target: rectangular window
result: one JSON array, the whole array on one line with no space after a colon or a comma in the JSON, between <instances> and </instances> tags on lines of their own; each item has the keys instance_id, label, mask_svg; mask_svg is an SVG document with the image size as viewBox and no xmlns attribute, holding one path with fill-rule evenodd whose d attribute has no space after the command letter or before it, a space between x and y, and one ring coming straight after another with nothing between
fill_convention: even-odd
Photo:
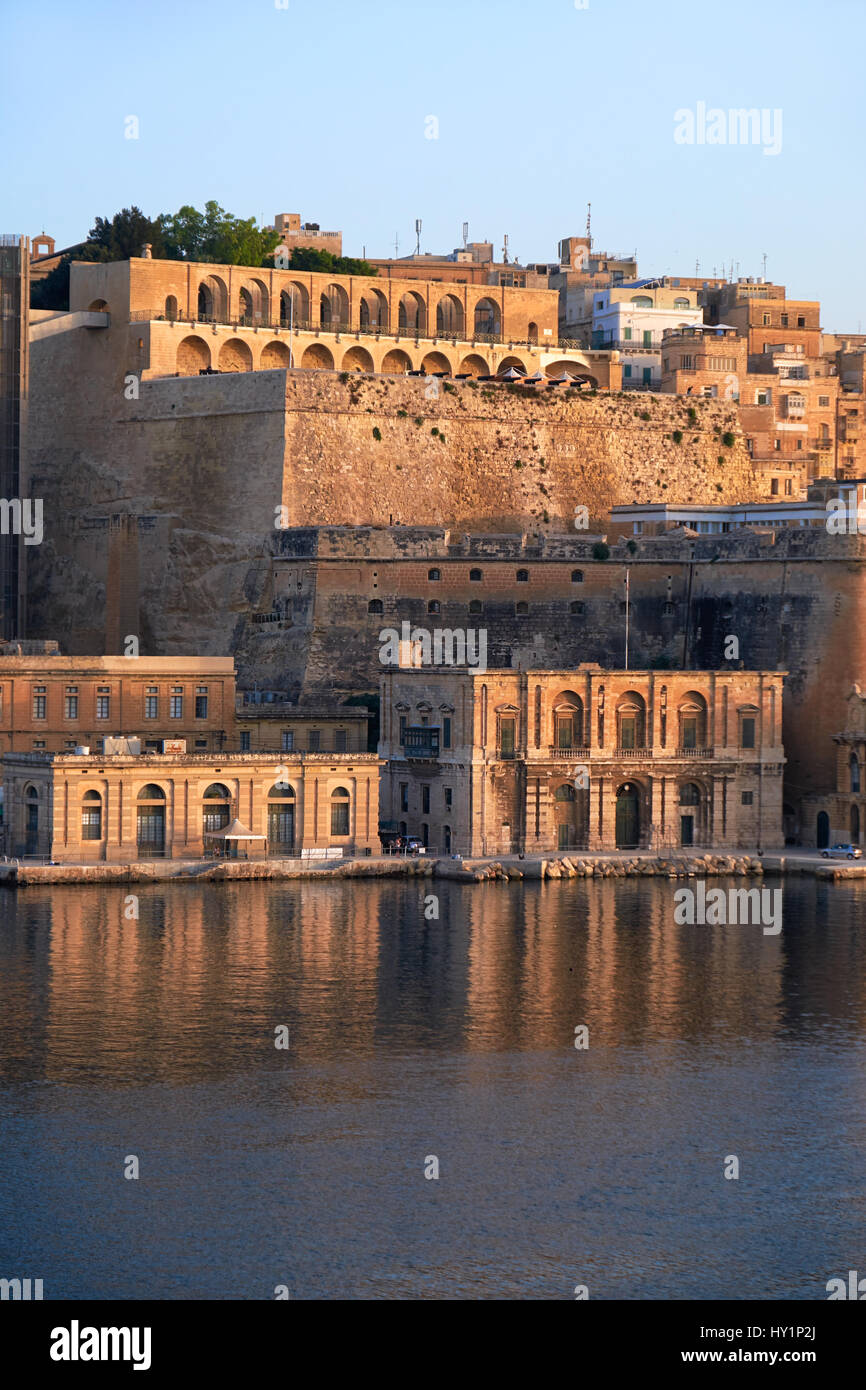
<instances>
[{"instance_id":1,"label":"rectangular window","mask_svg":"<svg viewBox=\"0 0 866 1390\"><path fill-rule=\"evenodd\" d=\"M96 718L99 720L107 720L110 716L110 695L97 695L96 700Z\"/></svg>"},{"instance_id":2,"label":"rectangular window","mask_svg":"<svg viewBox=\"0 0 866 1390\"><path fill-rule=\"evenodd\" d=\"M447 810L452 810L452 790L449 786L443 789L444 795L444 805Z\"/></svg>"},{"instance_id":3,"label":"rectangular window","mask_svg":"<svg viewBox=\"0 0 866 1390\"><path fill-rule=\"evenodd\" d=\"M331 812L331 836L347 836L349 832L349 806L348 801L332 801Z\"/></svg>"},{"instance_id":4,"label":"rectangular window","mask_svg":"<svg viewBox=\"0 0 866 1390\"><path fill-rule=\"evenodd\" d=\"M741 725L741 747L744 749L755 749L755 730L756 722L754 717L743 717Z\"/></svg>"},{"instance_id":5,"label":"rectangular window","mask_svg":"<svg viewBox=\"0 0 866 1390\"><path fill-rule=\"evenodd\" d=\"M771 481L771 495L775 496L779 494L779 479L774 477Z\"/></svg>"},{"instance_id":6,"label":"rectangular window","mask_svg":"<svg viewBox=\"0 0 866 1390\"><path fill-rule=\"evenodd\" d=\"M632 338L632 327L628 326L624 328L624 340L629 342Z\"/></svg>"},{"instance_id":7,"label":"rectangular window","mask_svg":"<svg viewBox=\"0 0 866 1390\"><path fill-rule=\"evenodd\" d=\"M334 747L336 752L344 754L347 750L347 731L343 729L339 729L335 731L335 742Z\"/></svg>"},{"instance_id":8,"label":"rectangular window","mask_svg":"<svg viewBox=\"0 0 866 1390\"><path fill-rule=\"evenodd\" d=\"M144 717L147 719L154 719L158 718L158 696L149 694L145 696L145 704Z\"/></svg>"},{"instance_id":9,"label":"rectangular window","mask_svg":"<svg viewBox=\"0 0 866 1390\"><path fill-rule=\"evenodd\" d=\"M447 716L443 718L443 747L449 749L451 748L451 732L452 722L450 717Z\"/></svg>"},{"instance_id":10,"label":"rectangular window","mask_svg":"<svg viewBox=\"0 0 866 1390\"><path fill-rule=\"evenodd\" d=\"M46 695L39 692L44 691L44 687L38 688L33 697L33 720L42 720L46 718Z\"/></svg>"},{"instance_id":11,"label":"rectangular window","mask_svg":"<svg viewBox=\"0 0 866 1390\"><path fill-rule=\"evenodd\" d=\"M797 328L805 328L806 324L805 316L800 315L797 319Z\"/></svg>"},{"instance_id":12,"label":"rectangular window","mask_svg":"<svg viewBox=\"0 0 866 1390\"><path fill-rule=\"evenodd\" d=\"M790 496L792 493L792 479L785 479L785 494Z\"/></svg>"},{"instance_id":13,"label":"rectangular window","mask_svg":"<svg viewBox=\"0 0 866 1390\"><path fill-rule=\"evenodd\" d=\"M399 742L401 746L405 744L405 739L407 723L407 717L401 714L399 721Z\"/></svg>"},{"instance_id":14,"label":"rectangular window","mask_svg":"<svg viewBox=\"0 0 866 1390\"><path fill-rule=\"evenodd\" d=\"M818 403L820 408L828 408L830 404L830 398L827 396L819 396Z\"/></svg>"},{"instance_id":15,"label":"rectangular window","mask_svg":"<svg viewBox=\"0 0 866 1390\"><path fill-rule=\"evenodd\" d=\"M652 334L651 330L643 330L643 346L648 347L652 346Z\"/></svg>"},{"instance_id":16,"label":"rectangular window","mask_svg":"<svg viewBox=\"0 0 866 1390\"><path fill-rule=\"evenodd\" d=\"M421 788L422 798L422 814L427 815L430 813L430 784L423 784Z\"/></svg>"},{"instance_id":17,"label":"rectangular window","mask_svg":"<svg viewBox=\"0 0 866 1390\"><path fill-rule=\"evenodd\" d=\"M753 792L749 791L744 791L741 795L741 804L744 806L751 806L753 803Z\"/></svg>"},{"instance_id":18,"label":"rectangular window","mask_svg":"<svg viewBox=\"0 0 866 1390\"><path fill-rule=\"evenodd\" d=\"M682 723L682 747L685 749L697 749L697 721L696 717L684 717Z\"/></svg>"},{"instance_id":19,"label":"rectangular window","mask_svg":"<svg viewBox=\"0 0 866 1390\"><path fill-rule=\"evenodd\" d=\"M241 731L240 736L240 751L245 752L250 751L250 731Z\"/></svg>"},{"instance_id":20,"label":"rectangular window","mask_svg":"<svg viewBox=\"0 0 866 1390\"><path fill-rule=\"evenodd\" d=\"M513 755L515 748L515 720L512 718L502 718L500 725L500 755L507 756Z\"/></svg>"},{"instance_id":21,"label":"rectangular window","mask_svg":"<svg viewBox=\"0 0 866 1390\"><path fill-rule=\"evenodd\" d=\"M643 380L644 384L649 384L652 380L652 367L643 367Z\"/></svg>"},{"instance_id":22,"label":"rectangular window","mask_svg":"<svg viewBox=\"0 0 866 1390\"><path fill-rule=\"evenodd\" d=\"M770 326L770 314L765 312L762 316L762 326Z\"/></svg>"},{"instance_id":23,"label":"rectangular window","mask_svg":"<svg viewBox=\"0 0 866 1390\"><path fill-rule=\"evenodd\" d=\"M294 730L282 730L281 747L282 751L294 751Z\"/></svg>"},{"instance_id":24,"label":"rectangular window","mask_svg":"<svg viewBox=\"0 0 866 1390\"><path fill-rule=\"evenodd\" d=\"M409 790L408 783L399 783L400 797L400 808L401 812L408 812L408 796Z\"/></svg>"},{"instance_id":25,"label":"rectangular window","mask_svg":"<svg viewBox=\"0 0 866 1390\"><path fill-rule=\"evenodd\" d=\"M620 747L627 749L634 749L636 746L636 721L634 716L623 716L621 720L621 728Z\"/></svg>"},{"instance_id":26,"label":"rectangular window","mask_svg":"<svg viewBox=\"0 0 866 1390\"><path fill-rule=\"evenodd\" d=\"M781 313L781 326L784 328L788 327L788 313Z\"/></svg>"},{"instance_id":27,"label":"rectangular window","mask_svg":"<svg viewBox=\"0 0 866 1390\"><path fill-rule=\"evenodd\" d=\"M197 694L195 698L195 715L196 719L206 719L208 716L208 695Z\"/></svg>"},{"instance_id":28,"label":"rectangular window","mask_svg":"<svg viewBox=\"0 0 866 1390\"><path fill-rule=\"evenodd\" d=\"M308 750L312 752L316 752L320 751L321 741L321 731L317 729L313 729L308 731Z\"/></svg>"},{"instance_id":29,"label":"rectangular window","mask_svg":"<svg viewBox=\"0 0 866 1390\"><path fill-rule=\"evenodd\" d=\"M170 717L173 719L181 719L183 716L183 695L172 694L170 698Z\"/></svg>"},{"instance_id":30,"label":"rectangular window","mask_svg":"<svg viewBox=\"0 0 866 1390\"><path fill-rule=\"evenodd\" d=\"M101 839L101 812L98 808L93 810L84 810L82 813L82 840L97 840Z\"/></svg>"},{"instance_id":31,"label":"rectangular window","mask_svg":"<svg viewBox=\"0 0 866 1390\"><path fill-rule=\"evenodd\" d=\"M632 375L632 368L631 364L625 364L623 369L623 373L624 379L629 379Z\"/></svg>"}]
</instances>

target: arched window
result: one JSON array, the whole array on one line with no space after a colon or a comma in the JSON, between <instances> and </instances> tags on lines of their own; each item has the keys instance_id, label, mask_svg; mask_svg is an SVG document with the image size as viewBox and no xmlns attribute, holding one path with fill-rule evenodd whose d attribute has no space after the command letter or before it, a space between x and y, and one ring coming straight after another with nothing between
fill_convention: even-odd
<instances>
[{"instance_id":1,"label":"arched window","mask_svg":"<svg viewBox=\"0 0 866 1390\"><path fill-rule=\"evenodd\" d=\"M481 582L483 579L483 574L482 569L474 568L469 571L469 578L471 582Z\"/></svg>"},{"instance_id":2,"label":"arched window","mask_svg":"<svg viewBox=\"0 0 866 1390\"><path fill-rule=\"evenodd\" d=\"M645 703L643 698L638 692L628 691L619 699L617 706L617 747L621 750L641 749L645 747Z\"/></svg>"},{"instance_id":3,"label":"arched window","mask_svg":"<svg viewBox=\"0 0 866 1390\"><path fill-rule=\"evenodd\" d=\"M203 795L204 806L203 811L203 832L213 832L222 829L229 824L231 817L231 795L229 790L224 784L211 784L205 791Z\"/></svg>"},{"instance_id":4,"label":"arched window","mask_svg":"<svg viewBox=\"0 0 866 1390\"><path fill-rule=\"evenodd\" d=\"M165 315L166 319L173 321L178 317L178 304L177 299L173 294L166 297L165 306Z\"/></svg>"},{"instance_id":5,"label":"arched window","mask_svg":"<svg viewBox=\"0 0 866 1390\"><path fill-rule=\"evenodd\" d=\"M559 802L572 802L576 800L576 795L575 788L569 783L558 786L555 792L555 800Z\"/></svg>"},{"instance_id":6,"label":"arched window","mask_svg":"<svg viewBox=\"0 0 866 1390\"><path fill-rule=\"evenodd\" d=\"M482 614L482 603L478 600L472 600L469 604L469 614Z\"/></svg>"},{"instance_id":7,"label":"arched window","mask_svg":"<svg viewBox=\"0 0 866 1390\"><path fill-rule=\"evenodd\" d=\"M368 613L371 614L381 615L384 611L383 605L383 601L379 599L371 599L368 604Z\"/></svg>"},{"instance_id":8,"label":"arched window","mask_svg":"<svg viewBox=\"0 0 866 1390\"><path fill-rule=\"evenodd\" d=\"M474 331L476 336L499 337L500 319L499 308L492 299L483 298L476 303L474 314Z\"/></svg>"},{"instance_id":9,"label":"arched window","mask_svg":"<svg viewBox=\"0 0 866 1390\"><path fill-rule=\"evenodd\" d=\"M851 793L859 793L861 785L860 770L857 756L852 752L849 765L850 769Z\"/></svg>"},{"instance_id":10,"label":"arched window","mask_svg":"<svg viewBox=\"0 0 866 1390\"><path fill-rule=\"evenodd\" d=\"M349 793L344 787L338 787L331 793L331 835L336 837L349 836L349 812L350 800Z\"/></svg>"},{"instance_id":11,"label":"arched window","mask_svg":"<svg viewBox=\"0 0 866 1390\"><path fill-rule=\"evenodd\" d=\"M653 307L653 301L650 296L640 295L631 296L630 302L638 307L647 308Z\"/></svg>"},{"instance_id":12,"label":"arched window","mask_svg":"<svg viewBox=\"0 0 866 1390\"><path fill-rule=\"evenodd\" d=\"M579 616L584 615L585 606L582 601L572 601L569 606L570 615Z\"/></svg>"},{"instance_id":13,"label":"arched window","mask_svg":"<svg viewBox=\"0 0 866 1390\"><path fill-rule=\"evenodd\" d=\"M683 309L687 309L691 307L687 297L678 296L674 300L674 308Z\"/></svg>"},{"instance_id":14,"label":"arched window","mask_svg":"<svg viewBox=\"0 0 866 1390\"><path fill-rule=\"evenodd\" d=\"M440 612L440 603L436 600L430 600L427 605L427 613L433 615L438 615Z\"/></svg>"},{"instance_id":15,"label":"arched window","mask_svg":"<svg viewBox=\"0 0 866 1390\"><path fill-rule=\"evenodd\" d=\"M268 794L268 845L271 852L284 853L294 845L295 807L295 792L290 784L280 782L272 786Z\"/></svg>"},{"instance_id":16,"label":"arched window","mask_svg":"<svg viewBox=\"0 0 866 1390\"><path fill-rule=\"evenodd\" d=\"M102 836L102 799L100 793L94 789L84 792L82 799L81 832L81 840L100 840Z\"/></svg>"},{"instance_id":17,"label":"arched window","mask_svg":"<svg viewBox=\"0 0 866 1390\"><path fill-rule=\"evenodd\" d=\"M574 569L571 574L571 583L584 583L584 576L583 571L579 569Z\"/></svg>"},{"instance_id":18,"label":"arched window","mask_svg":"<svg viewBox=\"0 0 866 1390\"><path fill-rule=\"evenodd\" d=\"M529 606L527 602L521 601L516 604L516 614L519 616L524 616L529 614Z\"/></svg>"},{"instance_id":19,"label":"arched window","mask_svg":"<svg viewBox=\"0 0 866 1390\"><path fill-rule=\"evenodd\" d=\"M165 801L165 793L162 788L155 784L146 784L139 792L137 796L137 801Z\"/></svg>"},{"instance_id":20,"label":"arched window","mask_svg":"<svg viewBox=\"0 0 866 1390\"><path fill-rule=\"evenodd\" d=\"M435 582L441 580L441 571L437 568L432 568L428 570L428 581Z\"/></svg>"},{"instance_id":21,"label":"arched window","mask_svg":"<svg viewBox=\"0 0 866 1390\"><path fill-rule=\"evenodd\" d=\"M559 749L571 749L583 745L583 701L573 690L564 690L555 697L553 704L554 734L554 746Z\"/></svg>"},{"instance_id":22,"label":"arched window","mask_svg":"<svg viewBox=\"0 0 866 1390\"><path fill-rule=\"evenodd\" d=\"M700 789L695 783L686 783L681 786L679 792L679 799L680 805L696 807L700 805Z\"/></svg>"},{"instance_id":23,"label":"arched window","mask_svg":"<svg viewBox=\"0 0 866 1390\"><path fill-rule=\"evenodd\" d=\"M516 578L517 582L529 582L529 571L525 569L520 569L517 571Z\"/></svg>"},{"instance_id":24,"label":"arched window","mask_svg":"<svg viewBox=\"0 0 866 1390\"><path fill-rule=\"evenodd\" d=\"M239 309L241 321L250 324L253 322L253 303L251 294L249 290L245 288L241 288L239 294Z\"/></svg>"},{"instance_id":25,"label":"arched window","mask_svg":"<svg viewBox=\"0 0 866 1390\"><path fill-rule=\"evenodd\" d=\"M703 695L697 691L688 691L678 704L678 747L685 752L689 750L701 749L706 746L707 712L707 703Z\"/></svg>"}]
</instances>

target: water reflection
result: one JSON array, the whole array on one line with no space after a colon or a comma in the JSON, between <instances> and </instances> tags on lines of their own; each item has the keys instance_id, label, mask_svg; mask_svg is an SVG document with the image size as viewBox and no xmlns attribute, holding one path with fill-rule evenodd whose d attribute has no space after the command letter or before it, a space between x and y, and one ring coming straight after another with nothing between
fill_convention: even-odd
<instances>
[{"instance_id":1,"label":"water reflection","mask_svg":"<svg viewBox=\"0 0 866 1390\"><path fill-rule=\"evenodd\" d=\"M243 1069L284 1063L272 1046L276 1025L289 1025L292 1061L436 1050L461 1052L561 1050L572 1047L575 1025L588 1025L593 1047L637 1047L656 1040L763 1039L827 1030L856 1034L864 1024L864 888L794 880L785 885L783 931L766 937L759 927L677 926L673 920L673 884L655 879L466 887L447 883L390 882L140 886L136 910L125 888L35 888L0 896L4 1046L0 1076L11 1081L98 1078L118 1084L214 1078ZM439 920L425 918L425 895L438 897Z\"/></svg>"}]
</instances>

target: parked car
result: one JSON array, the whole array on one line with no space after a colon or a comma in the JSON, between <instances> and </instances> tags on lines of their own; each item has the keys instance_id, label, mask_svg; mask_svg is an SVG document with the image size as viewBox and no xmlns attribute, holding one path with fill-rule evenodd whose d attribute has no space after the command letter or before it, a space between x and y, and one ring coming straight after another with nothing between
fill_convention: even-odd
<instances>
[{"instance_id":1,"label":"parked car","mask_svg":"<svg viewBox=\"0 0 866 1390\"><path fill-rule=\"evenodd\" d=\"M823 850L822 857L829 858L844 858L849 860L853 860L862 857L862 852L860 848L852 844L842 843L837 843L831 847Z\"/></svg>"}]
</instances>

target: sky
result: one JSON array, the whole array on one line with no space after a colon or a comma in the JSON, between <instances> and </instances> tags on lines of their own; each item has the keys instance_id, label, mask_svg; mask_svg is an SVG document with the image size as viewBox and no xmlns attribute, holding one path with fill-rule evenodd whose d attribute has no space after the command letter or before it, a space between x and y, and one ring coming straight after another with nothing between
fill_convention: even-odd
<instances>
[{"instance_id":1,"label":"sky","mask_svg":"<svg viewBox=\"0 0 866 1390\"><path fill-rule=\"evenodd\" d=\"M722 6L695 0L462 0L413 3L409 0L158 0L72 5L66 0L0 0L0 233L52 234L61 248L84 238L95 219L136 203L150 216L214 199L230 212L268 222L284 211L342 233L345 254L383 256L415 250L415 218L422 218L421 250L447 252L460 244L465 220L472 240L493 240L498 257L507 232L511 254L525 262L556 260L559 239L584 233L589 202L595 250L637 254L640 276L716 274L763 275L787 286L790 298L822 300L822 327L831 332L866 330L866 268L858 247L864 212L863 150L866 119L862 77L866 0L730 0ZM754 143L730 143L730 111L746 108L766 113Z\"/></svg>"}]
</instances>

